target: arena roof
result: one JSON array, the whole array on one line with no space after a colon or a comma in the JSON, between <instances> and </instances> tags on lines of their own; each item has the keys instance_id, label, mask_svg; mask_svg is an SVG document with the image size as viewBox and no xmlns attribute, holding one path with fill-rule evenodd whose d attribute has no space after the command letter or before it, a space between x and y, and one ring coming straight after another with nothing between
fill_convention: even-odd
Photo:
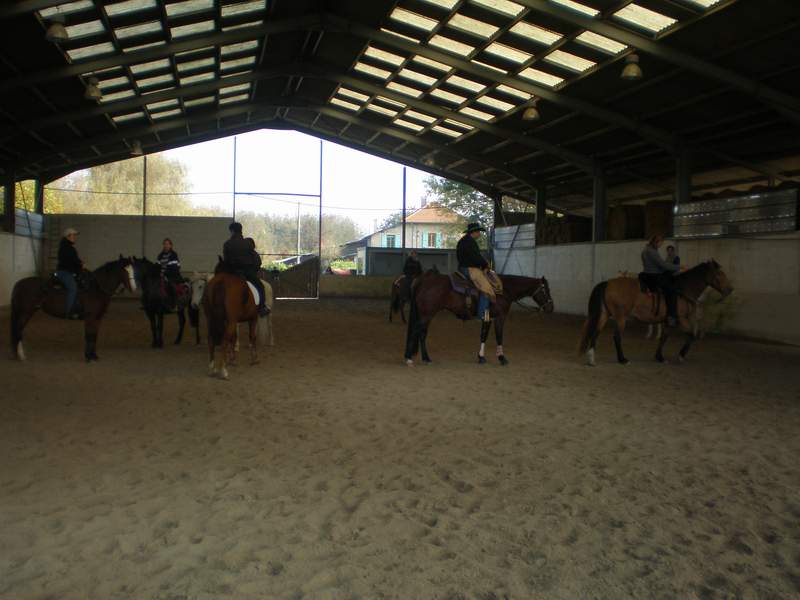
<instances>
[{"instance_id":1,"label":"arena roof","mask_svg":"<svg viewBox=\"0 0 800 600\"><path fill-rule=\"evenodd\" d=\"M601 171L611 187L673 178L676 156L691 151L693 168L699 171L735 166L773 179L790 177L766 162L800 154L800 46L796 42L800 19L795 0L339 0L169 0L77 1L19 0L0 3L0 167L2 177L54 179L75 170L128 157L137 142L148 153L261 128L294 129L471 184L487 193L529 198L542 187L566 209L591 203L592 178ZM45 40L45 32L54 19L64 19L69 39L59 44ZM635 82L622 79L619 73L634 54L645 76ZM94 77L103 95L99 100L85 97ZM521 118L534 105L542 116L536 121Z\"/></svg>"}]
</instances>

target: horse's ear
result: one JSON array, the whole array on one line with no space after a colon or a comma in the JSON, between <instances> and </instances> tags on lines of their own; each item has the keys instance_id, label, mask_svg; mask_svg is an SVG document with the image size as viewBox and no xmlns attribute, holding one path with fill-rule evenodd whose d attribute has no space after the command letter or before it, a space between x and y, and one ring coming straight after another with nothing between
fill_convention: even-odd
<instances>
[{"instance_id":1,"label":"horse's ear","mask_svg":"<svg viewBox=\"0 0 800 600\"><path fill-rule=\"evenodd\" d=\"M119 255L119 260L122 261L124 260L124 258L121 252Z\"/></svg>"}]
</instances>

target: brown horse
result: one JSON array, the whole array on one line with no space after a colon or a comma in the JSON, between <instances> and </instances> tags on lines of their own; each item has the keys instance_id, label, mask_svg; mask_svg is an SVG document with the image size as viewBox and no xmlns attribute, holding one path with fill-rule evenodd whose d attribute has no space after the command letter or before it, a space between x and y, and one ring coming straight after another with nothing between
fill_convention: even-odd
<instances>
[{"instance_id":1,"label":"brown horse","mask_svg":"<svg viewBox=\"0 0 800 600\"><path fill-rule=\"evenodd\" d=\"M394 314L399 313L404 324L406 323L405 310L405 304L409 301L410 293L409 294L410 286L406 285L406 275L401 275L392 282L390 300L389 322L392 322Z\"/></svg>"},{"instance_id":2,"label":"brown horse","mask_svg":"<svg viewBox=\"0 0 800 600\"><path fill-rule=\"evenodd\" d=\"M465 296L453 290L449 276L427 273L418 279L412 291L411 306L408 325L405 355L406 364L412 366L414 357L420 347L422 363L431 363L426 344L429 325L434 316L442 310L448 310L460 319L467 320L477 314L477 300L473 301L472 310L468 309ZM534 278L508 275L499 275L503 286L503 293L498 295L496 303L491 307L490 314L494 318L497 347L496 354L501 365L507 365L508 361L504 354L503 345L503 333L504 323L512 303L526 297L532 297L544 312L552 313L554 306L547 280ZM485 344L492 321L482 322L480 348L477 359L480 364L485 363Z\"/></svg>"},{"instance_id":3,"label":"brown horse","mask_svg":"<svg viewBox=\"0 0 800 600\"><path fill-rule=\"evenodd\" d=\"M235 362L235 348L237 343L238 323L248 322L251 359L251 364L258 364L256 341L265 345L268 339L267 318L259 318L257 304L245 280L241 277L218 269L212 279L207 282L202 301L208 325L209 367L209 375L228 380L227 364ZM220 347L219 353L215 350Z\"/></svg>"},{"instance_id":4,"label":"brown horse","mask_svg":"<svg viewBox=\"0 0 800 600\"><path fill-rule=\"evenodd\" d=\"M85 347L84 354L87 362L99 360L96 350L96 343L100 324L112 297L121 286L133 292L137 289L131 260L121 256L118 260L109 262L88 274L88 289L79 291L77 301L82 308L85 332ZM11 342L12 356L20 360L26 360L22 342L22 333L27 323L39 308L49 315L60 318L65 318L66 290L55 288L43 278L31 277L18 281L13 288L11 299Z\"/></svg>"},{"instance_id":5,"label":"brown horse","mask_svg":"<svg viewBox=\"0 0 800 600\"><path fill-rule=\"evenodd\" d=\"M627 318L632 317L641 322L651 324L658 324L666 322L666 306L664 301L642 292L638 278L620 277L597 284L590 295L587 320L584 325L583 334L579 347L579 353L586 353L588 365L595 366L595 347L597 338L609 319L614 320L614 340L619 364L628 364L623 352L621 341ZM679 328L687 334L686 340L679 353L679 359L682 363L695 339L694 326L694 315L699 298L709 286L721 294L723 299L734 290L719 263L712 259L675 276L675 287L681 292L678 301ZM656 350L656 361L664 362L663 349L667 339L669 328L664 327Z\"/></svg>"}]
</instances>

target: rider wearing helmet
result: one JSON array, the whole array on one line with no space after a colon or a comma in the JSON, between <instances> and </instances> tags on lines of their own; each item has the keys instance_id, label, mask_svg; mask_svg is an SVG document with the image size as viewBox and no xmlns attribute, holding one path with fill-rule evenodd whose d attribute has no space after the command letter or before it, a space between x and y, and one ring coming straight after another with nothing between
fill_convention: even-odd
<instances>
[{"instance_id":1,"label":"rider wearing helmet","mask_svg":"<svg viewBox=\"0 0 800 600\"><path fill-rule=\"evenodd\" d=\"M641 258L643 266L643 278L651 289L660 289L664 294L667 310L667 324L673 328L677 323L677 292L674 281L673 275L680 272L680 265L663 259L658 251L664 240L663 236L655 235L648 241L641 254Z\"/></svg>"}]
</instances>

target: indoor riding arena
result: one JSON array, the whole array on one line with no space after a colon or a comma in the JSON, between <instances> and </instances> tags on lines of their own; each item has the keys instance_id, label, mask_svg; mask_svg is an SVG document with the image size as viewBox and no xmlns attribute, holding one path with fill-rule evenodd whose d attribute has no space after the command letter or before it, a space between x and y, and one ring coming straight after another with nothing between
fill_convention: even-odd
<instances>
[{"instance_id":1,"label":"indoor riding arena","mask_svg":"<svg viewBox=\"0 0 800 600\"><path fill-rule=\"evenodd\" d=\"M800 14L795 0L73 0L17 0L0 3L0 330L5 337L0 384L0 598L5 599L651 599L787 599L800 597L800 400ZM392 161L404 177L375 185L370 202L403 195L396 220L333 243L337 147ZM281 221L297 228L278 251L257 238L263 278L275 298L265 318L224 246L239 222L256 237L252 205L292 198ZM220 140L231 141L228 212L215 212L199 183L180 193L156 183L195 177L164 169L163 155ZM312 138L314 164L287 190L266 175L283 148L254 149L248 136L275 131ZM461 244L472 241L502 283L485 322L454 270L466 266ZM477 211L422 221L456 193L407 205L406 169L467 192ZM185 284L147 260L167 236L176 242ZM136 164L136 182L120 175L99 192L100 170ZM425 270L408 289L399 281L413 249ZM166 198L181 195L203 203L204 211L166 210ZM394 282L411 294L399 312L389 310ZM256 192L243 175L249 160L264 168ZM83 265L65 275L64 248L78 253ZM147 321L156 305L163 314L163 341ZM252 365L247 323L254 325L257 361ZM188 315L180 344L176 307ZM77 303L64 307L71 284L77 288ZM354 190L367 171L347 173ZM472 281L496 281L475 267Z\"/></svg>"}]
</instances>

